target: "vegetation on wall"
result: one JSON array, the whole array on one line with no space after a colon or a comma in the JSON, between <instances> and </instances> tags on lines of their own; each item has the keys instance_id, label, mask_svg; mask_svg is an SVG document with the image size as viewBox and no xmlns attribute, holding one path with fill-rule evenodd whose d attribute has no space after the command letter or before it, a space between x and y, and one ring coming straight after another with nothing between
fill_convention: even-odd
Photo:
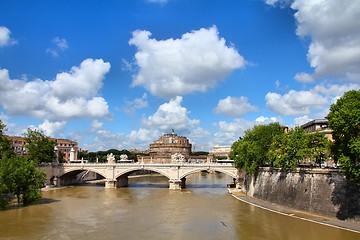
<instances>
[{"instance_id":1,"label":"vegetation on wall","mask_svg":"<svg viewBox=\"0 0 360 240\"><path fill-rule=\"evenodd\" d=\"M319 165L325 161L332 157L334 161L338 164L348 178L355 181L360 184L360 90L352 90L347 92L330 107L330 111L327 117L329 121L329 126L332 131L333 142L330 142L322 132L307 133L299 126L285 134L278 123L274 123L267 125L260 125L246 131L244 137L233 143L230 157L235 160L235 166L243 169L248 173L256 173L260 166L272 166L280 168L283 170L291 170L302 164L310 163Z\"/></svg>"},{"instance_id":2,"label":"vegetation on wall","mask_svg":"<svg viewBox=\"0 0 360 240\"><path fill-rule=\"evenodd\" d=\"M314 163L321 164L329 155L330 151L329 142L323 133L318 132L316 133L306 134L301 127L297 127L287 133L281 127L279 123L272 123L268 125L259 125L250 130L246 131L244 137L235 142L232 146L230 157L235 160L235 166L243 169L248 173L256 173L261 166L272 166L286 171L294 169L301 164L306 163Z\"/></svg>"}]
</instances>

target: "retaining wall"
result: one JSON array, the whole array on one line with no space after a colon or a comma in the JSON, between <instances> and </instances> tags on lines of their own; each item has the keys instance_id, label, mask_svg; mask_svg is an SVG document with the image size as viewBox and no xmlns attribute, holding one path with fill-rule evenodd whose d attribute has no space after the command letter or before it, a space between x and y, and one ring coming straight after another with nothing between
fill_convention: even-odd
<instances>
[{"instance_id":1,"label":"retaining wall","mask_svg":"<svg viewBox=\"0 0 360 240\"><path fill-rule=\"evenodd\" d=\"M268 168L261 168L257 176L245 174L241 174L242 186L242 191L248 195L257 198L270 202L300 210L316 213L341 219L353 219L360 222L360 187L354 183L347 180L341 172L335 169L299 170L292 172L283 172Z\"/></svg>"}]
</instances>

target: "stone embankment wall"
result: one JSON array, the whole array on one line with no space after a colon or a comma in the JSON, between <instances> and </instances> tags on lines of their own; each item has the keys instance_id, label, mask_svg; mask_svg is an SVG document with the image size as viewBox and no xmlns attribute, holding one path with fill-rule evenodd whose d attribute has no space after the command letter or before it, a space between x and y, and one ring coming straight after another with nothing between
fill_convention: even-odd
<instances>
[{"instance_id":1,"label":"stone embankment wall","mask_svg":"<svg viewBox=\"0 0 360 240\"><path fill-rule=\"evenodd\" d=\"M298 170L293 172L283 172L267 168L262 168L256 176L245 174L240 174L242 183L242 191L248 195L257 198L284 206L296 209L344 219L353 219L360 222L360 187L352 182L348 181L342 173L335 169Z\"/></svg>"}]
</instances>

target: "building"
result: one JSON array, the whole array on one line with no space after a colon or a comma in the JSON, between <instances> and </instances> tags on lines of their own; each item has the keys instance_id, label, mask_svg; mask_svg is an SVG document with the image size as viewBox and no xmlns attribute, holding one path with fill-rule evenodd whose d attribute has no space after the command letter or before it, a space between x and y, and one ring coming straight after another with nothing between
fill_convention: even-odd
<instances>
[{"instance_id":1,"label":"building","mask_svg":"<svg viewBox=\"0 0 360 240\"><path fill-rule=\"evenodd\" d=\"M330 129L328 121L328 119L317 119L310 121L300 126L304 129L304 130L310 132L314 132L318 131L324 133L328 140L333 141L332 134L332 129Z\"/></svg>"},{"instance_id":2,"label":"building","mask_svg":"<svg viewBox=\"0 0 360 240\"><path fill-rule=\"evenodd\" d=\"M63 158L65 162L69 162L71 158L70 156L72 150L73 148L74 158L73 160L77 159L77 157L79 150L78 143L75 141L70 140L66 139L51 139L54 140L56 143L56 147L63 156Z\"/></svg>"},{"instance_id":3,"label":"building","mask_svg":"<svg viewBox=\"0 0 360 240\"><path fill-rule=\"evenodd\" d=\"M77 155L79 150L78 145L79 144L75 141L70 140L66 139L61 139L51 138L52 141L53 139L56 143L56 148L63 156L63 158L65 162L69 162L70 160L70 156L72 148L73 149L74 157L74 159L77 159ZM26 142L26 141L23 137L17 136L9 136L5 135L5 137L9 139L11 142L11 147L14 151L16 155L20 156L23 155L27 155Z\"/></svg>"},{"instance_id":4,"label":"building","mask_svg":"<svg viewBox=\"0 0 360 240\"><path fill-rule=\"evenodd\" d=\"M231 150L231 146L222 146L216 145L212 147L214 148L208 152L210 153L208 154L212 154L216 157L224 157L229 158L229 155Z\"/></svg>"},{"instance_id":5,"label":"building","mask_svg":"<svg viewBox=\"0 0 360 240\"><path fill-rule=\"evenodd\" d=\"M175 154L175 153L183 155L185 159L189 159L191 152L192 145L186 137L179 136L173 132L172 133L163 135L159 137L159 139L149 145L149 156L138 156L138 161L156 163L171 163L171 155Z\"/></svg>"}]
</instances>

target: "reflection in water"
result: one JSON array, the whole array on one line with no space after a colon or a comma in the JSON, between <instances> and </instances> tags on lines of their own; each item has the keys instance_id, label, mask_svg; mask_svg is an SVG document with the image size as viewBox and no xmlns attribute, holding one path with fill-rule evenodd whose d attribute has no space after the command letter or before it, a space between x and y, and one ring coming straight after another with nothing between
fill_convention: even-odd
<instances>
[{"instance_id":1,"label":"reflection in water","mask_svg":"<svg viewBox=\"0 0 360 240\"><path fill-rule=\"evenodd\" d=\"M202 173L188 176L186 181L187 189L180 191L174 191L168 190L168 179L158 176L152 176L129 178L129 188L106 189L102 186L82 186L44 192L44 199L32 206L0 212L0 238L9 239L141 239L283 239L328 239L359 239L359 234L320 225L288 217L257 208L239 201L229 195L226 188L226 183L232 179L222 174L210 174Z\"/></svg>"}]
</instances>

